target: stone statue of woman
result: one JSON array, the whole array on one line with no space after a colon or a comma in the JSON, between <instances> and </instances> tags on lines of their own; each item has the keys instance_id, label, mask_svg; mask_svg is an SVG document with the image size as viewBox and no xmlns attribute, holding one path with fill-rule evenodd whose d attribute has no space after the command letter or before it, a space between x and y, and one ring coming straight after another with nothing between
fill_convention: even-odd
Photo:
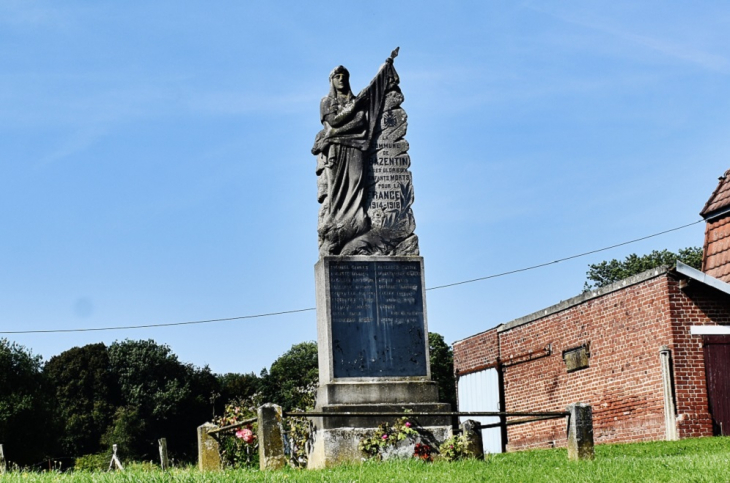
<instances>
[{"instance_id":1,"label":"stone statue of woman","mask_svg":"<svg viewBox=\"0 0 730 483\"><path fill-rule=\"evenodd\" d=\"M393 64L397 48L386 61L369 85L355 97L351 91L348 70L342 66L336 67L329 76L330 88L328 95L322 99L320 106L320 117L323 127L316 137L312 153L317 156L318 200L321 204L318 228L320 255L352 255L373 253L372 247L379 244L378 236L371 232L371 221L366 213L367 178L366 153L370 147L376 122L382 111L386 93L400 82Z\"/></svg>"}]
</instances>

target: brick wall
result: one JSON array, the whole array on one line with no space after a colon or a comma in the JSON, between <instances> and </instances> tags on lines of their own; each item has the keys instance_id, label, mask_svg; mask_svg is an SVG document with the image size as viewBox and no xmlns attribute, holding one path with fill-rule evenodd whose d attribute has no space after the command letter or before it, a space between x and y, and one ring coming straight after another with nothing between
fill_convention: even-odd
<instances>
[{"instance_id":1,"label":"brick wall","mask_svg":"<svg viewBox=\"0 0 730 483\"><path fill-rule=\"evenodd\" d=\"M730 325L730 297L708 287L692 283L684 290L680 290L678 282L674 281L669 286L669 297L672 314L672 326L674 342L673 350L675 385L677 397L677 424L680 438L712 435L712 423L708 410L708 406L702 336L690 335L690 325Z\"/></svg>"},{"instance_id":2,"label":"brick wall","mask_svg":"<svg viewBox=\"0 0 730 483\"><path fill-rule=\"evenodd\" d=\"M707 436L713 434L707 404L701 336L689 335L690 325L730 323L730 298L700 284L682 290L673 275L666 272L592 298L584 296L563 309L547 310L545 317L532 316L522 325L511 323L454 343L455 371L462 374L495 365L499 358L503 366L506 411L558 411L575 402L591 403L594 413L594 438L597 443L609 443L665 439L663 388L659 354L662 345L672 349L680 437ZM565 445L565 420L554 420L508 427L508 450ZM564 351L586 344L590 348L589 367L568 373L562 356Z\"/></svg>"},{"instance_id":3,"label":"brick wall","mask_svg":"<svg viewBox=\"0 0 730 483\"><path fill-rule=\"evenodd\" d=\"M457 376L493 367L497 364L499 348L497 337L497 327L475 335L465 340L455 342L453 346L454 361L455 369Z\"/></svg>"},{"instance_id":4,"label":"brick wall","mask_svg":"<svg viewBox=\"0 0 730 483\"><path fill-rule=\"evenodd\" d=\"M666 277L659 277L608 294L536 321L502 333L500 342L502 356L505 361L550 343L553 355L538 360L505 367L505 395L507 411L530 410L561 411L572 402L588 402L594 407L594 438L597 443L660 439L664 434L662 385L659 356L660 347L671 343L670 311L664 288L667 283ZM565 421L554 421L539 428L533 424L511 427L508 432L509 449L565 445ZM567 373L562 351L588 343L590 345L589 368Z\"/></svg>"}]
</instances>

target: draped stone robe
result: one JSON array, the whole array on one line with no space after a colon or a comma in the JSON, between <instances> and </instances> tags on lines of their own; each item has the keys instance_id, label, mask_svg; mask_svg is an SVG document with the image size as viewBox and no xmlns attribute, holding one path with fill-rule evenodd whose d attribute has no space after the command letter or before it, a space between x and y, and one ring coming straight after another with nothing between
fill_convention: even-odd
<instances>
[{"instance_id":1,"label":"draped stone robe","mask_svg":"<svg viewBox=\"0 0 730 483\"><path fill-rule=\"evenodd\" d=\"M381 68L369 85L354 98L351 93L339 98L333 86L328 96L322 99L320 106L320 116L324 129L317 134L312 153L318 156L317 168L318 180L318 200L321 204L318 229L321 256L366 254L371 252L373 244L378 244L377 237L369 236L371 224L366 212L367 176L366 153L369 149L376 123L382 111L386 93L398 84L399 79L390 59Z\"/></svg>"}]
</instances>

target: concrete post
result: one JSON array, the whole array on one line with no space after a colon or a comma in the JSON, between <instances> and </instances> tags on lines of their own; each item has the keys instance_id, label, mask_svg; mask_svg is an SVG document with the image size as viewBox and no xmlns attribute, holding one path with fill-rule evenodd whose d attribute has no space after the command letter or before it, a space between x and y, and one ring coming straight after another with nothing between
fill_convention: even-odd
<instances>
[{"instance_id":1,"label":"concrete post","mask_svg":"<svg viewBox=\"0 0 730 483\"><path fill-rule=\"evenodd\" d=\"M666 346L660 347L660 362L663 386L663 390L665 425L665 439L669 441L678 440L678 436L676 422L676 412L673 381L671 363L671 350Z\"/></svg>"},{"instance_id":2,"label":"concrete post","mask_svg":"<svg viewBox=\"0 0 730 483\"><path fill-rule=\"evenodd\" d=\"M7 466L6 461L4 455L3 445L1 443L0 445L0 474L2 474L6 472L6 468Z\"/></svg>"},{"instance_id":3,"label":"concrete post","mask_svg":"<svg viewBox=\"0 0 730 483\"><path fill-rule=\"evenodd\" d=\"M167 448L166 438L160 438L158 441L159 447L159 451L161 463L161 471L165 471L169 469L169 464Z\"/></svg>"},{"instance_id":4,"label":"concrete post","mask_svg":"<svg viewBox=\"0 0 730 483\"><path fill-rule=\"evenodd\" d=\"M567 439L568 459L573 460L594 459L594 448L592 410L590 405L585 403L576 403L568 406L566 410L570 413L568 417L568 435Z\"/></svg>"},{"instance_id":5,"label":"concrete post","mask_svg":"<svg viewBox=\"0 0 730 483\"><path fill-rule=\"evenodd\" d=\"M219 450L219 442L207 433L218 427L211 423L205 423L197 428L198 440L198 454L199 470L204 471L213 471L221 469L221 460Z\"/></svg>"},{"instance_id":6,"label":"concrete post","mask_svg":"<svg viewBox=\"0 0 730 483\"><path fill-rule=\"evenodd\" d=\"M118 448L117 444L113 444L112 446L113 452L108 471L110 471L115 468L124 471L124 468L122 464L117 455L117 452Z\"/></svg>"},{"instance_id":7,"label":"concrete post","mask_svg":"<svg viewBox=\"0 0 730 483\"><path fill-rule=\"evenodd\" d=\"M286 459L284 451L284 447L282 423L282 409L280 406L268 403L258 408L258 430L259 448L260 470L274 470L283 468L286 464Z\"/></svg>"},{"instance_id":8,"label":"concrete post","mask_svg":"<svg viewBox=\"0 0 730 483\"><path fill-rule=\"evenodd\" d=\"M479 423L473 420L466 420L460 424L460 428L467 441L467 451L470 457L480 459L484 457L481 431L478 427Z\"/></svg>"}]
</instances>

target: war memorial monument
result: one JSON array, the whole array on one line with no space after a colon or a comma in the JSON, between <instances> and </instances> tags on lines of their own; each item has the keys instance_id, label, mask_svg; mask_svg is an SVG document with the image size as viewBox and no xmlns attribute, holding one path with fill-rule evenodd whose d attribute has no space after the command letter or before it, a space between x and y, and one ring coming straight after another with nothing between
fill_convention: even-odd
<instances>
[{"instance_id":1,"label":"war memorial monument","mask_svg":"<svg viewBox=\"0 0 730 483\"><path fill-rule=\"evenodd\" d=\"M355 96L351 91L348 71L342 66L336 67L329 76L329 93L320 103L320 118L323 128L316 136L312 153L316 156L317 195L320 206L318 221L319 260L315 266L319 363L319 384L315 411L334 415L314 418L313 446L309 459L309 468L320 468L344 462L362 460L357 443L382 423L396 418L373 414L409 410L415 413L450 411L450 405L438 402L437 384L431 381L429 358L423 259L420 255L412 207L414 195L406 135L407 115L400 105L404 100L394 62L398 52L397 48L382 66L368 86ZM451 419L443 416L416 417L426 431L439 441L451 436ZM349 417L347 413L368 413Z\"/></svg>"}]
</instances>

